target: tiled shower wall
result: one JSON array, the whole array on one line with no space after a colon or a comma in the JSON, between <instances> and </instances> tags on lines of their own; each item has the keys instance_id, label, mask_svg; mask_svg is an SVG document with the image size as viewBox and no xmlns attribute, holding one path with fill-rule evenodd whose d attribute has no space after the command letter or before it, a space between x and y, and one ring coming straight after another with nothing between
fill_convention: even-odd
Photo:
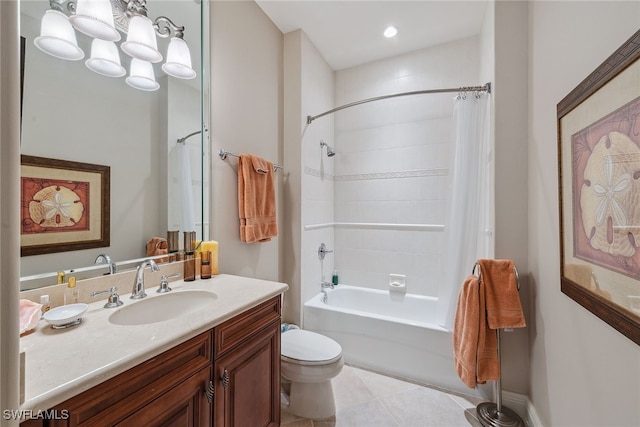
<instances>
[{"instance_id":1,"label":"tiled shower wall","mask_svg":"<svg viewBox=\"0 0 640 427\"><path fill-rule=\"evenodd\" d=\"M335 266L339 273L341 283L388 290L389 273L406 274L407 292L438 296L438 284L442 282L450 184L452 110L455 93L408 96L373 102L342 110L334 115L335 125L334 143L337 154L330 161L334 163L333 175L325 175L323 181L333 183L334 197L334 212ZM485 84L479 81L479 37L466 39L335 72L335 106L381 95L427 89L450 88Z\"/></svg>"},{"instance_id":2,"label":"tiled shower wall","mask_svg":"<svg viewBox=\"0 0 640 427\"><path fill-rule=\"evenodd\" d=\"M306 126L303 131L301 145L302 210L301 215L303 230L301 240L301 305L320 291L320 280L330 280L334 262L334 254L328 254L322 263L318 258L317 252L320 244L324 242L329 250L334 250L334 234L333 230L334 214L334 194L333 181L335 157L329 158L319 145L321 140L334 147L334 115L327 115ZM302 110L305 115L315 115L332 108L335 104L333 91L335 74L307 36L301 33L301 68Z\"/></svg>"}]
</instances>

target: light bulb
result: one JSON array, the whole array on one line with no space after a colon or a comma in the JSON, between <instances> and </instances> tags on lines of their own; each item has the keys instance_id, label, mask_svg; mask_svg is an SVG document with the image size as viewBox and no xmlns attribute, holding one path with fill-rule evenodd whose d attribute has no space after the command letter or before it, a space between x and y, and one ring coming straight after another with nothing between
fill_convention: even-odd
<instances>
[{"instance_id":1,"label":"light bulb","mask_svg":"<svg viewBox=\"0 0 640 427\"><path fill-rule=\"evenodd\" d=\"M394 26L388 26L384 31L383 35L387 38L391 38L396 36L398 32L398 29Z\"/></svg>"}]
</instances>

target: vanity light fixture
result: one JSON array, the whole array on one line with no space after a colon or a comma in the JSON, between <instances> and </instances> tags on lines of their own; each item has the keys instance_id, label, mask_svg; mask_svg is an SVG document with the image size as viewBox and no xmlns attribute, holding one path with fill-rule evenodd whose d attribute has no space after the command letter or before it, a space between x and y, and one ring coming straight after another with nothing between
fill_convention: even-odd
<instances>
[{"instance_id":1,"label":"vanity light fixture","mask_svg":"<svg viewBox=\"0 0 640 427\"><path fill-rule=\"evenodd\" d=\"M122 38L116 29L115 30L112 8L109 0L77 0L75 7L75 13L68 18L75 29L91 37L109 41L118 41Z\"/></svg>"},{"instance_id":2,"label":"vanity light fixture","mask_svg":"<svg viewBox=\"0 0 640 427\"><path fill-rule=\"evenodd\" d=\"M40 36L34 39L34 43L39 49L48 54L60 59L76 61L84 58L84 52L78 47L75 33L66 15L60 11L51 9L46 11L41 21L41 27Z\"/></svg>"},{"instance_id":3,"label":"vanity light fixture","mask_svg":"<svg viewBox=\"0 0 640 427\"><path fill-rule=\"evenodd\" d=\"M89 69L104 76L121 77L127 73L122 66L115 42L121 41L120 31L128 36L120 46L123 52L132 57L130 73L126 80L131 87L147 91L159 89L159 85L155 80L152 63L162 62L163 56L157 48L157 37L167 38L173 35L167 49L166 61L162 66L162 70L168 75L183 79L192 79L197 75L192 67L190 50L183 38L185 27L174 24L168 17L160 16L153 21L148 17L147 0L49 0L51 9L46 11L42 19L40 36L34 40L35 45L42 51L60 59L71 60L81 60L85 54L78 46L73 28L93 38L90 58L85 63Z\"/></svg>"},{"instance_id":4,"label":"vanity light fixture","mask_svg":"<svg viewBox=\"0 0 640 427\"><path fill-rule=\"evenodd\" d=\"M398 31L397 27L393 26L389 26L384 30L383 35L387 38L392 38L396 36L398 32Z\"/></svg>"},{"instance_id":5,"label":"vanity light fixture","mask_svg":"<svg viewBox=\"0 0 640 427\"><path fill-rule=\"evenodd\" d=\"M97 38L92 41L91 52L91 56L85 63L86 66L93 71L104 76L111 77L121 77L125 75L126 71L120 62L119 54L115 42L102 40Z\"/></svg>"},{"instance_id":6,"label":"vanity light fixture","mask_svg":"<svg viewBox=\"0 0 640 427\"><path fill-rule=\"evenodd\" d=\"M131 61L130 71L129 75L126 79L126 83L130 86L137 89L145 91L154 91L158 89L159 85L155 79L153 67L150 62L134 58Z\"/></svg>"}]
</instances>

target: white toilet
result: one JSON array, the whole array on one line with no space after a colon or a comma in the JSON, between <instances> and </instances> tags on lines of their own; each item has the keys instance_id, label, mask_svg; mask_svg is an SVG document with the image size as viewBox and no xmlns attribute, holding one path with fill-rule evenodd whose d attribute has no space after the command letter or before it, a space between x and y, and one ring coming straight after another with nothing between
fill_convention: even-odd
<instances>
[{"instance_id":1,"label":"white toilet","mask_svg":"<svg viewBox=\"0 0 640 427\"><path fill-rule=\"evenodd\" d=\"M289 389L289 403L287 411L300 417L314 419L325 419L335 415L335 404L331 380L341 372L343 365L342 349L340 345L330 338L314 332L298 329L291 329L281 334L281 373L284 387ZM282 399L284 404L286 399Z\"/></svg>"}]
</instances>

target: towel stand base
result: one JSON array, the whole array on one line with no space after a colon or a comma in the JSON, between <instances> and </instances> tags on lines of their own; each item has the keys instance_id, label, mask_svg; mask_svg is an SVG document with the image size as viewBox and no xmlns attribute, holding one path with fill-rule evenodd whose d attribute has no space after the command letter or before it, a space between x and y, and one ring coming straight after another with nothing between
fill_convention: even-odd
<instances>
[{"instance_id":1,"label":"towel stand base","mask_svg":"<svg viewBox=\"0 0 640 427\"><path fill-rule=\"evenodd\" d=\"M524 427L525 425L521 417L508 407L502 406L500 412L498 412L497 404L490 402L483 402L477 406L476 410L480 423L485 427Z\"/></svg>"},{"instance_id":2,"label":"towel stand base","mask_svg":"<svg viewBox=\"0 0 640 427\"><path fill-rule=\"evenodd\" d=\"M519 415L509 408L505 407L502 403L502 387L501 376L494 384L494 391L496 402L484 402L477 405L476 412L479 420L483 427L525 427L525 424ZM501 359L501 336L500 329L496 329L497 350L498 362L500 365Z\"/></svg>"}]
</instances>

